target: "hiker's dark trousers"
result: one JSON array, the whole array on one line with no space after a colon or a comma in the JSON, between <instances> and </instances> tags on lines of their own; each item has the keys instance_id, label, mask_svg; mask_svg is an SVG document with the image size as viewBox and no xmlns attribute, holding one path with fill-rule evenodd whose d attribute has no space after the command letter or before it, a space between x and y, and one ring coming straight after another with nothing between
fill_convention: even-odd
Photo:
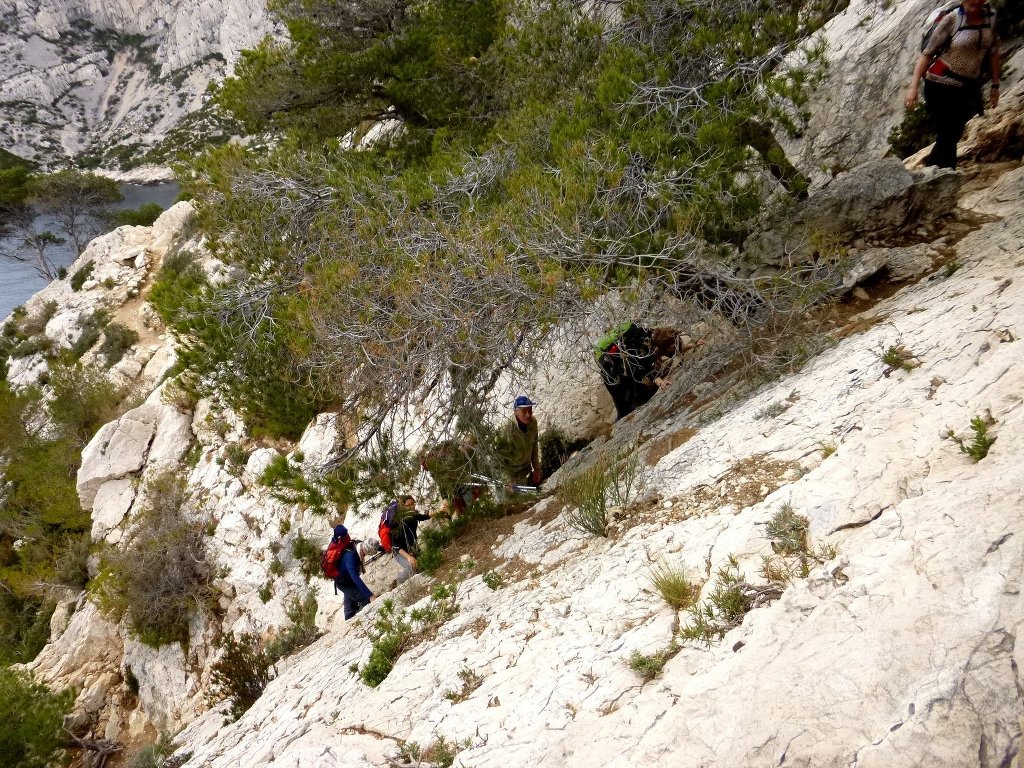
<instances>
[{"instance_id":1,"label":"hiker's dark trousers","mask_svg":"<svg viewBox=\"0 0 1024 768\"><path fill-rule=\"evenodd\" d=\"M344 596L344 617L347 621L369 604L369 600L366 600L355 586L351 585L344 585L335 583Z\"/></svg>"},{"instance_id":2,"label":"hiker's dark trousers","mask_svg":"<svg viewBox=\"0 0 1024 768\"><path fill-rule=\"evenodd\" d=\"M935 82L926 79L924 83L924 99L930 123L937 137L932 151L925 160L926 164L947 168L957 168L957 144L962 137L967 123L974 115L980 113L980 86L969 84L961 86L953 86Z\"/></svg>"}]
</instances>

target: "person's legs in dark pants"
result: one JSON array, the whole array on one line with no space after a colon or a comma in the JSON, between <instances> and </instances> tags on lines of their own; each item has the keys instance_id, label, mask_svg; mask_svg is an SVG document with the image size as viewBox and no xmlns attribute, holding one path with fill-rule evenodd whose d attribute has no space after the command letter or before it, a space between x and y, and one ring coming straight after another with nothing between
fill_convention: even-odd
<instances>
[{"instance_id":1,"label":"person's legs in dark pants","mask_svg":"<svg viewBox=\"0 0 1024 768\"><path fill-rule=\"evenodd\" d=\"M344 617L347 621L369 604L369 601L365 600L357 589L353 586L339 586L339 590L343 593L344 599Z\"/></svg>"},{"instance_id":2,"label":"person's legs in dark pants","mask_svg":"<svg viewBox=\"0 0 1024 768\"><path fill-rule=\"evenodd\" d=\"M957 161L957 145L963 134L967 123L976 111L975 101L972 90L968 87L951 86L926 80L924 87L924 95L930 121L936 134L936 141L931 152L925 160L927 164L956 169Z\"/></svg>"}]
</instances>

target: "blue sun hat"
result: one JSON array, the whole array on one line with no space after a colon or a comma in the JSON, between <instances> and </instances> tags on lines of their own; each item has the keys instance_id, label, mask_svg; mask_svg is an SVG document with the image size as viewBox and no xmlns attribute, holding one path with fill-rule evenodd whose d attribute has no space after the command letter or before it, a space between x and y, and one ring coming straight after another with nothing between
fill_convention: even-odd
<instances>
[{"instance_id":1,"label":"blue sun hat","mask_svg":"<svg viewBox=\"0 0 1024 768\"><path fill-rule=\"evenodd\" d=\"M514 408L517 409L523 407L532 407L536 405L527 395L521 395L517 397L514 403Z\"/></svg>"},{"instance_id":2,"label":"blue sun hat","mask_svg":"<svg viewBox=\"0 0 1024 768\"><path fill-rule=\"evenodd\" d=\"M334 527L334 531L333 540L338 540L348 535L348 529L343 525L339 524Z\"/></svg>"}]
</instances>

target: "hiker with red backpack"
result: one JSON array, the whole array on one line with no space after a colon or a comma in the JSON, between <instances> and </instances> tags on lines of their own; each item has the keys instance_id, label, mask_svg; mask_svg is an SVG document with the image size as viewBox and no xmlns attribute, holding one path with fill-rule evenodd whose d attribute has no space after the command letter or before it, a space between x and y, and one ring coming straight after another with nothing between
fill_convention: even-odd
<instances>
[{"instance_id":1,"label":"hiker with red backpack","mask_svg":"<svg viewBox=\"0 0 1024 768\"><path fill-rule=\"evenodd\" d=\"M377 597L367 586L362 578L366 560L380 548L378 543L372 538L362 541L353 541L345 525L336 525L331 542L321 558L321 568L324 576L333 580L336 591L341 591L344 596L344 617L347 621Z\"/></svg>"},{"instance_id":2,"label":"hiker with red backpack","mask_svg":"<svg viewBox=\"0 0 1024 768\"><path fill-rule=\"evenodd\" d=\"M382 514L378 529L382 549L386 552L390 551L401 570L396 580L396 585L400 585L413 576L417 565L415 554L417 550L418 524L428 520L433 516L428 513L424 514L417 511L415 498L410 495L404 495L400 499L392 501Z\"/></svg>"},{"instance_id":3,"label":"hiker with red backpack","mask_svg":"<svg viewBox=\"0 0 1024 768\"><path fill-rule=\"evenodd\" d=\"M984 111L981 88L988 77L992 79L990 102L992 109L998 105L1000 84L1000 63L999 42L995 27L995 13L985 0L960 0L935 11L922 39L921 54L915 66L905 105L909 111L918 103L920 82L924 80L924 97L929 119L937 139L924 164L956 169L957 145L969 120Z\"/></svg>"}]
</instances>

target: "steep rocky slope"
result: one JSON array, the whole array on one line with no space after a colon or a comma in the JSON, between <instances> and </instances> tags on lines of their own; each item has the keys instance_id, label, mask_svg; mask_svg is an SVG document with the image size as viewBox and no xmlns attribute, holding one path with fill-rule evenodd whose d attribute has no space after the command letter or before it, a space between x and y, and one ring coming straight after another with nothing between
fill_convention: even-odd
<instances>
[{"instance_id":1,"label":"steep rocky slope","mask_svg":"<svg viewBox=\"0 0 1024 768\"><path fill-rule=\"evenodd\" d=\"M217 123L204 107L207 84L229 72L241 50L253 47L271 28L263 0L176 0L152 3L106 2L66 3L58 0L2 1L0 5L0 124L0 143L6 150L48 165L84 154L116 170L120 164L137 164L142 155L190 117L182 131L202 134L216 131Z\"/></svg>"},{"instance_id":2,"label":"steep rocky slope","mask_svg":"<svg viewBox=\"0 0 1024 768\"><path fill-rule=\"evenodd\" d=\"M994 185L968 194L973 231L962 239L941 236L930 249L959 270L940 267L869 311L833 349L695 433L687 413L643 422L643 412L615 426L609 446L636 445L644 487L609 539L590 539L569 527L554 498L502 523L502 533L482 555L505 580L495 591L476 575L459 585L456 615L403 656L378 689L367 688L349 669L367 660L376 605L353 623L340 619L340 598L315 581L323 639L283 662L260 701L234 725L208 703L217 632L271 632L285 625L287 604L308 589L290 547L299 535L323 542L330 521L273 497L257 478L273 457L283 452L310 469L340 449L337 416L319 417L296 446L260 447L239 467L228 460L231 445L243 438L237 419L215 402L180 403L158 381L174 353L151 318L151 335L119 375L134 376L150 394L145 403L102 429L85 450L78 491L94 518L93 539L117 545L131 528L146 479L169 469L187 477L218 565L218 617L192 623L189 645L149 648L79 595L55 613L53 640L30 667L54 687L78 687L77 718L97 735L130 743L173 732L190 766L387 765L403 742L460 742L460 765L791 765L1018 765L1021 731L1021 581L1024 496L1016 471L1024 428L1021 404L1024 237L1024 169L1007 167ZM709 645L681 641L675 633L692 619L665 606L649 581L659 563L682 568L710 594L731 557L755 586L763 557L772 554L766 524L786 505L809 519L812 543L835 548L768 606L752 610L740 625ZM187 237L189 206L181 203L150 229L122 229L93 243L82 257L95 259L98 278L117 268L141 289L168 250L203 249L202 240ZM974 464L947 435L968 436L975 416L991 417L996 441L988 456ZM645 682L628 666L633 651L652 655L676 640L682 646L655 681ZM82 288L127 317L137 308L128 290L109 296L95 279ZM880 356L893 346L905 349L919 366L908 371L884 365ZM369 577L384 590L396 566L378 560ZM402 605L421 595L423 576L392 596ZM353 517L356 533L370 532L373 521ZM35 303L69 290L56 282Z\"/></svg>"}]
</instances>

